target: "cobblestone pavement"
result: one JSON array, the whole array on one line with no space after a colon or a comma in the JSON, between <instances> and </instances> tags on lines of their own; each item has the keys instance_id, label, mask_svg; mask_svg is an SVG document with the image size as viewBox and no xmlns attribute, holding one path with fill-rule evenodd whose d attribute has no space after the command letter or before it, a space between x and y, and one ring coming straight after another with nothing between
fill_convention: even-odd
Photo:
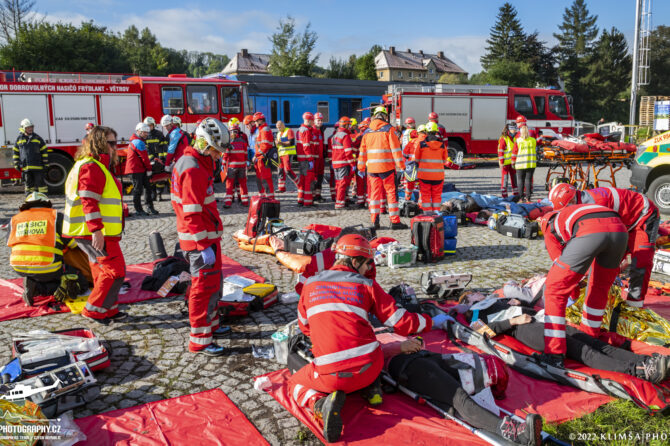
<instances>
[{"instance_id":1,"label":"cobblestone pavement","mask_svg":"<svg viewBox=\"0 0 670 446\"><path fill-rule=\"evenodd\" d=\"M88 325L105 340L111 352L111 367L95 374L101 385L101 395L97 400L76 411L75 416L80 417L219 387L228 395L271 444L319 444L315 437L267 394L253 389L252 377L281 368L274 361L252 358L251 344L269 345L271 333L296 317L296 305L277 304L268 310L233 321L231 337L220 341L228 350L227 356L212 359L186 352L189 328L181 297L173 297L132 304L123 309L131 316L126 320L105 328L70 313L0 322L0 364L9 361L11 333L33 329L54 330ZM470 225L459 229L457 254L435 265L393 270L386 267L378 268L378 281L387 289L401 281L412 284L419 293L419 277L424 270L451 270L473 273L471 288L490 290L511 279L520 280L548 270L550 263L542 241L507 238L482 226ZM223 253L277 285L281 292L292 291L297 276L266 254L253 254L239 250L230 235L245 224L247 209L236 204L230 209L221 211L225 234L222 243ZM155 230L161 231L169 251L176 241L174 214L168 201L156 203L160 216L128 219L121 246L128 264L151 261L147 234ZM283 217L288 225L299 228L314 222L343 226L360 223L370 224L367 210L335 211L330 201L313 210L306 211L295 206L295 191L290 191L280 195ZM487 162L472 170L447 172L447 181L454 182L461 191L497 194L499 190L499 171L494 163ZM3 190L0 206L0 223L6 223L15 212L24 195L17 190ZM380 235L393 236L404 244L409 244L409 231L390 231L388 217L383 215ZM0 278L17 277L8 266L8 249L4 245L0 250ZM544 185L546 168L539 167L535 176L535 199L546 196ZM628 187L629 172L625 170L617 175L618 187ZM62 210L64 200L61 196L53 201ZM223 187L219 183L216 196L223 197ZM130 196L125 201L132 207ZM255 189L253 178L249 183Z\"/></svg>"}]
</instances>

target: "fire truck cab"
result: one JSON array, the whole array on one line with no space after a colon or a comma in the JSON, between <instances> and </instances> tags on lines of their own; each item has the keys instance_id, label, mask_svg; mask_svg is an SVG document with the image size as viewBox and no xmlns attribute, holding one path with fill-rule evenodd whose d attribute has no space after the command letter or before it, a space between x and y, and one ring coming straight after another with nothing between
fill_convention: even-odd
<instances>
[{"instance_id":1,"label":"fire truck cab","mask_svg":"<svg viewBox=\"0 0 670 446\"><path fill-rule=\"evenodd\" d=\"M164 114L179 116L186 131L193 131L198 121L207 117L214 117L223 121L236 117L241 120L250 108L245 83L218 78L202 79L189 78L184 75L170 75L166 77L146 77L116 74L28 72L0 72L0 180L20 178L20 173L12 167L12 148L19 132L19 122L28 117L35 125L35 132L45 140L49 153L49 163L45 172L45 180L51 193L61 193L68 173L74 162L74 154L85 136L85 125L89 122L114 128L118 133L121 148L129 140L137 123L147 116L153 116L158 124Z\"/></svg>"},{"instance_id":2,"label":"fire truck cab","mask_svg":"<svg viewBox=\"0 0 670 446\"><path fill-rule=\"evenodd\" d=\"M546 129L562 134L573 134L574 120L571 114L568 99L564 92L552 89L525 88L485 85L455 85L447 84L425 85L410 85L394 84L389 87L385 100L392 108L391 116L395 117L395 123L402 125L407 117L412 116L418 123L427 121L429 112L436 112L439 117L439 123L445 127L449 138L449 155L454 160L458 151L474 154L497 154L497 142L506 123L512 124L519 115L526 116L529 128L539 131Z\"/></svg>"}]
</instances>

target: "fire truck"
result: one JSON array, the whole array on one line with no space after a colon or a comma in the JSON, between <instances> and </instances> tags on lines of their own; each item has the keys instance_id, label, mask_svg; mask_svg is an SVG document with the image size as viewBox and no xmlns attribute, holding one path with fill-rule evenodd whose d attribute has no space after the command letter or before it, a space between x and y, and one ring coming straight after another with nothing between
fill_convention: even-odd
<instances>
[{"instance_id":1,"label":"fire truck","mask_svg":"<svg viewBox=\"0 0 670 446\"><path fill-rule=\"evenodd\" d=\"M409 85L395 84L389 86L384 101L392 107L391 115L395 120L395 124L403 125L405 118L412 116L418 122L424 122L431 111L439 115L439 123L444 126L449 137L449 156L455 160L458 151L471 154L497 154L497 142L506 123L515 123L515 119L520 115L526 116L529 128L537 131L548 130L561 134L571 135L576 124L570 110L569 98L564 92L554 89L524 88L484 85L453 85L447 84L425 85Z\"/></svg>"},{"instance_id":2,"label":"fire truck","mask_svg":"<svg viewBox=\"0 0 670 446\"><path fill-rule=\"evenodd\" d=\"M157 124L164 113L180 117L186 131L193 131L198 121L206 117L214 117L225 122L234 117L240 119L251 110L245 82L217 78L205 79L189 78L185 75L170 75L166 77L151 77L116 74L33 72L0 72L0 180L20 178L20 173L12 167L12 148L19 132L19 122L27 117L35 124L35 132L45 140L49 153L49 164L45 172L45 180L51 193L62 193L67 174L74 163L73 157L85 134L85 125L89 122L114 128L118 132L120 147L127 143L137 123L147 116L155 117Z\"/></svg>"}]
</instances>

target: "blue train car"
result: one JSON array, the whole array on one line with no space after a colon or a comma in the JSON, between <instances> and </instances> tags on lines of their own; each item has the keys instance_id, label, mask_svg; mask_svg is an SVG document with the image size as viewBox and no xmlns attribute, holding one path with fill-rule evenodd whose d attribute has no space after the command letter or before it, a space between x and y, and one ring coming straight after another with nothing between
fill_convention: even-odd
<instances>
[{"instance_id":1,"label":"blue train car","mask_svg":"<svg viewBox=\"0 0 670 446\"><path fill-rule=\"evenodd\" d=\"M324 115L324 124L331 128L341 116L353 117L359 121L370 116L370 108L382 103L382 95L386 94L389 83L387 82L301 77L283 77L264 75L238 75L229 77L248 83L248 93L252 109L263 113L272 126L280 119L289 127L299 127L302 123L302 115L305 111L320 112Z\"/></svg>"}]
</instances>

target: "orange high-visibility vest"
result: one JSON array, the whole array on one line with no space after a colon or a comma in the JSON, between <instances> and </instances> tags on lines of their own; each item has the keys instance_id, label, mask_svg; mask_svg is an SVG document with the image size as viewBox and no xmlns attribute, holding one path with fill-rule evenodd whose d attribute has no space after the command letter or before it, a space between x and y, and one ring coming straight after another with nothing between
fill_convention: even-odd
<instances>
[{"instance_id":1,"label":"orange high-visibility vest","mask_svg":"<svg viewBox=\"0 0 670 446\"><path fill-rule=\"evenodd\" d=\"M7 244L11 247L10 264L16 272L26 274L45 274L58 271L62 266L62 242L58 243L60 238L56 232L56 226L57 210L48 208L33 208L19 213L11 218L11 230Z\"/></svg>"}]
</instances>

